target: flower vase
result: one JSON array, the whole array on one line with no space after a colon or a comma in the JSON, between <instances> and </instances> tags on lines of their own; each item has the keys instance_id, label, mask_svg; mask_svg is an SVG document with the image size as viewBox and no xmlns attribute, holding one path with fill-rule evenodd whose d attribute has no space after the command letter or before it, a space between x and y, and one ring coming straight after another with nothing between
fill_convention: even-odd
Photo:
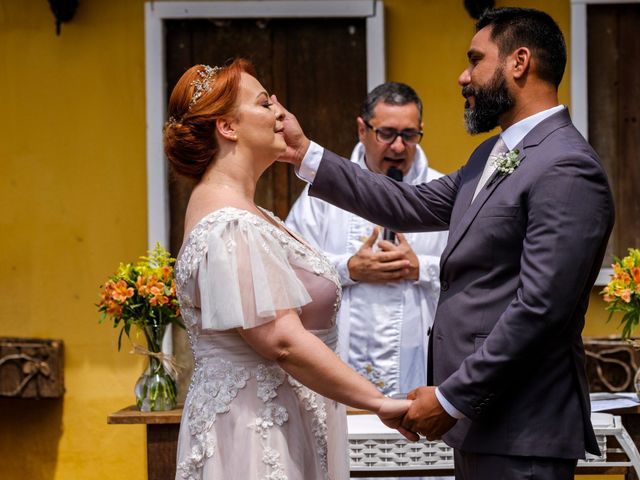
<instances>
[{"instance_id":1,"label":"flower vase","mask_svg":"<svg viewBox=\"0 0 640 480\"><path fill-rule=\"evenodd\" d=\"M174 409L177 404L177 394L176 381L165 368L162 361L156 357L149 355L149 365L137 381L134 390L136 398L136 403L139 409L144 412L155 411L165 411Z\"/></svg>"},{"instance_id":2,"label":"flower vase","mask_svg":"<svg viewBox=\"0 0 640 480\"><path fill-rule=\"evenodd\" d=\"M639 367L636 371L633 381L635 392L638 399L640 402L640 369Z\"/></svg>"}]
</instances>

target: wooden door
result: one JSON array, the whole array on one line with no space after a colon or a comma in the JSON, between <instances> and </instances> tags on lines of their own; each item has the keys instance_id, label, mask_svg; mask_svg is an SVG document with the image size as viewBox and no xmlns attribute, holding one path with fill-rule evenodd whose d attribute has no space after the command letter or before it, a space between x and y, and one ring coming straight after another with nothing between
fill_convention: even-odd
<instances>
[{"instance_id":1,"label":"wooden door","mask_svg":"<svg viewBox=\"0 0 640 480\"><path fill-rule=\"evenodd\" d=\"M640 40L637 29L640 24L640 4L588 5L588 72L589 140L600 156L608 173L613 192L616 211L616 219L604 264L609 267L613 256L624 257L629 247L640 248L640 196L637 189L640 184L640 70L637 63L640 58Z\"/></svg>"},{"instance_id":2,"label":"wooden door","mask_svg":"<svg viewBox=\"0 0 640 480\"><path fill-rule=\"evenodd\" d=\"M366 40L364 19L287 19L175 20L165 22L166 80L166 94L167 102L174 85L183 73L194 64L223 65L237 56L250 59L256 68L258 78L269 92L275 93L283 104L296 115L309 138L347 157L357 141L356 119L367 92L366 73ZM255 201L284 219L304 185L295 175L290 165L275 164L265 172L258 185ZM175 256L182 244L185 210L194 182L179 177L169 176L170 224L170 250ZM179 380L179 399L183 400L191 374L192 358L184 332L174 330L174 351L179 363L185 367Z\"/></svg>"}]
</instances>

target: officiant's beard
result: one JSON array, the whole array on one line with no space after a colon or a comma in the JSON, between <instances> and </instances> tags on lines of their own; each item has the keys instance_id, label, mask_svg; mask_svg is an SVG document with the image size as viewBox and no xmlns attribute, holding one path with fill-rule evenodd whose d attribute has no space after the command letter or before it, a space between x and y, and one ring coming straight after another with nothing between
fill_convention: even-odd
<instances>
[{"instance_id":1,"label":"officiant's beard","mask_svg":"<svg viewBox=\"0 0 640 480\"><path fill-rule=\"evenodd\" d=\"M475 88L470 85L463 87L462 91L463 97L474 96L474 104L473 108L465 105L464 117L465 121L465 128L469 134L476 134L490 131L498 125L500 115L512 109L515 102L508 89L506 79L502 69L498 69L487 85Z\"/></svg>"}]
</instances>

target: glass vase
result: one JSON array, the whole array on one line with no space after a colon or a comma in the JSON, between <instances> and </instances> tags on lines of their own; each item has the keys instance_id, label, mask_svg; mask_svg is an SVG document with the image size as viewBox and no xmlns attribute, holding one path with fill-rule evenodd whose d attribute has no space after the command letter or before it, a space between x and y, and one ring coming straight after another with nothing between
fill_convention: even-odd
<instances>
[{"instance_id":1,"label":"glass vase","mask_svg":"<svg viewBox=\"0 0 640 480\"><path fill-rule=\"evenodd\" d=\"M176 382L165 368L161 360L153 356L149 356L149 365L137 381L134 390L136 398L136 403L139 409L144 412L155 411L165 411L174 409L177 404L177 393Z\"/></svg>"}]
</instances>

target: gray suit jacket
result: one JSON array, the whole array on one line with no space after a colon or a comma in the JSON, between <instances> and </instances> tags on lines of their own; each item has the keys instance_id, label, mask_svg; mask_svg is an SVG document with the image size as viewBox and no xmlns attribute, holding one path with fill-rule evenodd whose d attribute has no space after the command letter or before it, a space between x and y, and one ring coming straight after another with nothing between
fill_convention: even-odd
<instances>
[{"instance_id":1,"label":"gray suit jacket","mask_svg":"<svg viewBox=\"0 0 640 480\"><path fill-rule=\"evenodd\" d=\"M326 150L309 193L377 223L399 231L450 230L449 240L441 258L441 294L432 334L433 380L448 400L466 416L443 439L454 448L480 453L583 459L585 450L597 454L598 448L590 421L590 407L581 336L589 295L602 262L615 213L607 178L597 155L572 124L566 109L539 123L519 144L521 164L511 175L495 174L472 202L474 190L497 136L483 142L459 171L425 184L411 186L365 171Z\"/></svg>"}]
</instances>

